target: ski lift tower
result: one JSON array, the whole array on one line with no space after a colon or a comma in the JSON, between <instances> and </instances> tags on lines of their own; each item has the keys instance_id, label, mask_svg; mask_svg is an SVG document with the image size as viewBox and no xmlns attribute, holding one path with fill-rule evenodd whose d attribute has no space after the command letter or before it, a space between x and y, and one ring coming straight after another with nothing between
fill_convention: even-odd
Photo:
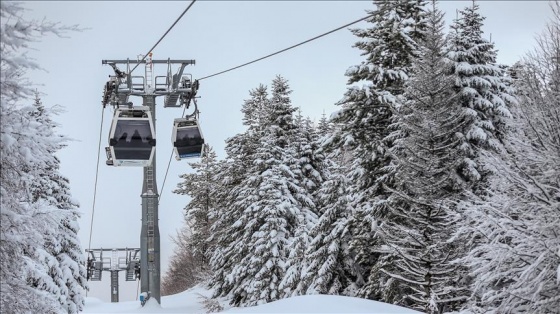
<instances>
[{"instance_id":1,"label":"ski lift tower","mask_svg":"<svg viewBox=\"0 0 560 314\"><path fill-rule=\"evenodd\" d=\"M161 305L160 282L161 273L160 262L160 236L158 222L158 193L156 181L155 134L156 106L155 99L159 96L165 96L164 107L174 107L189 106L191 100L195 97L198 87L198 81L193 82L190 74L182 74L186 66L195 64L195 60L152 60L151 52L147 57L139 56L137 60L102 60L102 64L109 64L113 69L116 75L110 75L110 79L105 86L102 104L104 108L108 103L116 109L111 128L109 139L109 145L106 149L108 159L106 165L117 166L143 166L142 207L142 222L140 240L140 270L141 292L149 297L154 297ZM152 133L136 141L122 141L120 145L116 134L117 130L129 127L134 123L138 124L148 122L151 127L144 127L146 133ZM158 64L167 64L167 72L165 76L153 76L153 67ZM145 64L144 76L133 76L130 69L130 65ZM128 101L130 96L142 97L142 106L134 107L132 103ZM140 152L148 142L154 154L144 154ZM126 73L118 69L119 64L126 65ZM179 65L177 72L172 74L172 65Z\"/></svg>"}]
</instances>

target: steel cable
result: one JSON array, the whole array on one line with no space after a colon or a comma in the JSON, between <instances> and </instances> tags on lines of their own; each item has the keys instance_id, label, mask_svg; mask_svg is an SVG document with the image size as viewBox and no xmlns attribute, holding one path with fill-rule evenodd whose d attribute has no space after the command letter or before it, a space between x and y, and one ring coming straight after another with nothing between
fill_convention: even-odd
<instances>
[{"instance_id":1,"label":"steel cable","mask_svg":"<svg viewBox=\"0 0 560 314\"><path fill-rule=\"evenodd\" d=\"M181 14L169 28L153 46L143 57L142 60L138 61L134 68L131 70L129 74L133 72L139 65L155 48L164 38L179 21L187 12L196 1L197 0L193 0L189 5Z\"/></svg>"},{"instance_id":2,"label":"steel cable","mask_svg":"<svg viewBox=\"0 0 560 314\"><path fill-rule=\"evenodd\" d=\"M289 50L310 42L330 34L349 26L357 23L366 19L372 15L369 15L352 22L351 22L332 30L299 43L289 47L270 54L265 56L243 64L214 74L202 77L203 78L198 79L199 81L205 79L212 77L234 70L251 64L273 56Z\"/></svg>"}]
</instances>

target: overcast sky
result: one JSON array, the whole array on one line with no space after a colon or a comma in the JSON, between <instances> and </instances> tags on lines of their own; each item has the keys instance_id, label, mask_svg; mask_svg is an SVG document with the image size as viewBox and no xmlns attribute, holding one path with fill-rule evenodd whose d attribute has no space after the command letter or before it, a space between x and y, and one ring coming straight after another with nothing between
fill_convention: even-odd
<instances>
[{"instance_id":1,"label":"overcast sky","mask_svg":"<svg viewBox=\"0 0 560 314\"><path fill-rule=\"evenodd\" d=\"M43 103L48 106L59 104L67 111L56 119L61 125L60 132L76 140L58 154L62 163L61 170L70 180L73 195L81 204L80 236L84 248L88 247L98 146L102 111L101 102L103 86L113 71L109 66L101 66L102 59L135 59L148 51L188 5L191 1L26 1L27 18L46 19L68 25L78 24L87 29L82 32L69 34L69 38L46 37L34 45L35 50L30 53L48 72L37 71L30 74L32 81L42 85L37 88L44 93ZM373 8L371 1L198 1L153 52L153 59L196 59L196 65L187 67L185 72L199 78L233 67L295 44L363 17ZM250 90L261 84L269 85L278 73L289 80L292 91L292 104L301 108L302 114L318 121L324 111L327 115L336 109L335 103L342 98L346 88L345 69L361 62L360 50L351 47L357 39L345 28L328 36L271 58L228 73L201 81L198 96L202 131L208 143L212 145L220 158L224 157L224 140L243 130L240 109ZM141 204L142 172L140 168L118 168L105 166L105 149L113 110L107 107L104 112L101 154L91 248L139 247ZM512 64L534 45L534 35L540 32L552 15L547 1L480 1L481 12L486 18L484 30L486 39L491 37L499 51L498 58L499 63ZM165 186L161 189L171 150L171 131L173 119L182 116L181 108L163 108L161 96L157 101L157 180L161 197L159 209L163 275L173 248L170 238L182 225L183 209L189 198L171 193L179 181L178 175L191 171L186 161L172 160ZM444 1L438 5L446 14L447 25L455 18L457 9L470 5L471 1ZM91 283L90 295L109 301L109 273L105 273L103 283ZM121 273L120 300L136 299L136 283L125 283ZM156 67L153 75L165 75L166 67ZM135 105L141 105L141 97L130 97ZM353 27L365 27L368 23L360 22ZM143 73L142 65L134 73Z\"/></svg>"}]
</instances>

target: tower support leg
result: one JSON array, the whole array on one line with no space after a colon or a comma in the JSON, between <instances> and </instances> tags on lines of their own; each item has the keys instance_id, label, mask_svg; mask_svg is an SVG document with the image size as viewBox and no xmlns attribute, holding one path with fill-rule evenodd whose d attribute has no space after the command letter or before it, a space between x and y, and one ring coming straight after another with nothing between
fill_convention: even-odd
<instances>
[{"instance_id":1,"label":"tower support leg","mask_svg":"<svg viewBox=\"0 0 560 314\"><path fill-rule=\"evenodd\" d=\"M144 167L144 179L142 193L142 218L141 237L140 241L141 247L141 259L140 257L141 275L140 277L142 292L147 292L150 298L155 298L159 304L161 304L160 291L160 239L158 209L158 194L156 180L156 156L155 152L151 165ZM149 107L152 114L153 123L155 126L155 95L147 95L143 97L144 105Z\"/></svg>"},{"instance_id":2,"label":"tower support leg","mask_svg":"<svg viewBox=\"0 0 560 314\"><path fill-rule=\"evenodd\" d=\"M110 271L111 275L111 302L119 302L119 293L118 270L112 270Z\"/></svg>"}]
</instances>

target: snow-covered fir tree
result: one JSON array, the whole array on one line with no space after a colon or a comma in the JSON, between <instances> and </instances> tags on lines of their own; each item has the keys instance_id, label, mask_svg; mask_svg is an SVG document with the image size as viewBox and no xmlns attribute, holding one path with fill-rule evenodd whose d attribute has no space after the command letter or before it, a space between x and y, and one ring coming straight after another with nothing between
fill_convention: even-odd
<instances>
[{"instance_id":1,"label":"snow-covered fir tree","mask_svg":"<svg viewBox=\"0 0 560 314\"><path fill-rule=\"evenodd\" d=\"M60 161L54 154L65 146L65 143L68 139L55 133L56 124L50 116L57 113L56 108L44 108L37 91L35 95L34 109L30 114L41 126L36 129L45 137L52 139L48 150L53 156L46 163L46 169L30 184L29 191L34 202L44 200L49 204L65 212L56 228L45 230L43 235L48 252L58 261L58 267L48 267L50 275L59 288L60 294L58 298L60 303L67 308L68 313L75 313L82 309L84 301L82 293L87 284L86 279L85 256L82 252L82 247L78 235L79 227L77 221L80 215L75 210L79 205L71 198L69 180L60 173Z\"/></svg>"},{"instance_id":2,"label":"snow-covered fir tree","mask_svg":"<svg viewBox=\"0 0 560 314\"><path fill-rule=\"evenodd\" d=\"M355 268L354 257L349 248L349 243L352 238L350 226L353 225L353 218L350 193L348 192L349 180L345 172L333 163L330 168L331 174L318 191L316 199L322 213L317 223L310 231L311 241L306 251L307 259L304 265L300 284L298 288L298 294L331 294L352 295L356 289L355 283L358 272Z\"/></svg>"},{"instance_id":3,"label":"snow-covered fir tree","mask_svg":"<svg viewBox=\"0 0 560 314\"><path fill-rule=\"evenodd\" d=\"M294 141L297 159L294 169L299 182L299 186L305 189L312 202L303 202L305 210L311 211L314 215L308 215L314 219L304 221L298 228L296 239L290 249L290 254L287 265L288 270L286 276L283 281L283 287L290 287L287 291L290 295L297 295L306 294L309 276L305 269L307 264L311 262L311 258L307 252L311 240L309 231L316 225L315 215L319 216L323 214L325 207L320 204L321 192L320 190L325 181L329 179L332 166L332 163L326 155L321 146L324 138L328 133L328 124L325 117L322 121L321 128L316 128L308 117L304 119L299 114L297 120L298 129Z\"/></svg>"},{"instance_id":4,"label":"snow-covered fir tree","mask_svg":"<svg viewBox=\"0 0 560 314\"><path fill-rule=\"evenodd\" d=\"M294 164L291 165L298 178L301 186L306 189L309 195L311 195L311 199L307 201L301 200L302 202L307 203L308 209L319 215L320 210L316 205L313 197L317 190L325 179L328 172L328 166L325 161L326 157L320 150L320 140L318 132L313 123L309 118L303 118L299 112L295 122L297 127L292 143L295 155Z\"/></svg>"},{"instance_id":5,"label":"snow-covered fir tree","mask_svg":"<svg viewBox=\"0 0 560 314\"><path fill-rule=\"evenodd\" d=\"M2 310L11 313L75 313L83 309L83 290L86 286L84 260L77 237L77 213L72 210L75 206L68 192L68 182L59 172L59 162L53 154L61 148L64 140L53 131L54 125L47 110L38 101L32 106L33 91L26 75L27 71L40 68L38 64L29 60L25 53L30 43L49 33L60 34L77 28L58 26L54 23L29 21L22 17L25 10L18 2L1 2L0 13L2 19L0 53L1 115L0 128L0 178L1 228L0 266L2 270L0 278L0 306Z\"/></svg>"},{"instance_id":6,"label":"snow-covered fir tree","mask_svg":"<svg viewBox=\"0 0 560 314\"><path fill-rule=\"evenodd\" d=\"M323 115L313 133L310 150L313 154L308 156L320 156L320 170L316 172L320 177L319 185L313 193L313 197L319 216L319 220L307 230L308 236L308 244L304 251L305 258L299 260L300 266L299 281L292 289L292 294L297 295L321 293L344 294L342 290L352 285L355 280L351 274L350 268L354 265L352 257L348 249L348 244L350 240L349 225L349 212L345 211L350 209L348 192L347 188L349 184L346 171L336 164L336 160L343 160L337 151L328 155L323 148L325 141L331 138L333 124Z\"/></svg>"},{"instance_id":7,"label":"snow-covered fir tree","mask_svg":"<svg viewBox=\"0 0 560 314\"><path fill-rule=\"evenodd\" d=\"M244 125L247 126L247 130L226 140L226 160L219 163L216 180L222 183L222 188L217 191L218 204L215 211L211 212L213 223L211 227L211 242L215 244L210 262L212 277L209 284L215 289L215 296L225 296L229 294L233 286L230 276L233 267L248 253L243 246L235 246L234 242L239 240L244 231L244 224L236 224L244 210L244 204L237 201L238 198L243 198L246 191L241 187L244 180L254 172L255 167L254 163L256 150L259 146L259 142L264 130L266 112L269 107L267 86L261 85L255 89L249 92L250 98L245 101L242 108Z\"/></svg>"},{"instance_id":8,"label":"snow-covered fir tree","mask_svg":"<svg viewBox=\"0 0 560 314\"><path fill-rule=\"evenodd\" d=\"M173 192L182 195L187 195L192 198L185 208L185 220L190 230L189 249L192 253L195 260L200 278L204 277L204 273L208 272L212 244L210 241L210 230L212 223L211 214L217 210L217 200L216 193L220 188L220 184L216 182L215 175L218 169L217 164L216 155L212 148L206 143L204 149L204 154L199 162L188 163L195 173L184 174L180 176L183 180Z\"/></svg>"},{"instance_id":9,"label":"snow-covered fir tree","mask_svg":"<svg viewBox=\"0 0 560 314\"><path fill-rule=\"evenodd\" d=\"M343 108L331 118L338 125L331 139L326 142L331 146L335 146L341 155L346 151L351 153L350 179L353 206L357 215L352 233L351 249L356 252L356 262L361 269L357 284L361 287L357 295L368 298L379 299L379 282L368 280L379 254L375 252L376 240L372 229L376 224L376 219L386 211L385 202L390 193L382 184L392 185L392 170L385 167L390 164L391 158L387 151L392 145L391 141L386 137L390 134L389 127L393 121L393 111L398 98L404 93L404 85L409 75L417 48L417 40L422 38L425 25L424 1L410 0L398 1L374 1L376 8L367 21L373 24L370 28L353 30L354 34L363 40L354 45L362 50L366 60L360 65L352 67L345 73L349 78L349 83L366 83L361 87L353 85L349 87L344 97L339 103Z\"/></svg>"},{"instance_id":10,"label":"snow-covered fir tree","mask_svg":"<svg viewBox=\"0 0 560 314\"><path fill-rule=\"evenodd\" d=\"M237 265L233 267L231 277L234 282L233 297L235 304L252 305L269 302L281 298L280 283L285 274L285 265L288 255L287 248L302 217L298 213L301 207L292 191L297 185L294 174L288 165L294 157L290 144L296 127L293 120L294 111L289 96L290 91L286 81L280 76L273 81L268 113L266 117L263 135L259 141L259 146L254 156L254 171L242 184L243 191L235 202L244 210L236 224L241 223L244 230L243 235L232 245L246 247L248 252Z\"/></svg>"},{"instance_id":11,"label":"snow-covered fir tree","mask_svg":"<svg viewBox=\"0 0 560 314\"><path fill-rule=\"evenodd\" d=\"M480 7L473 1L472 5L459 12L461 16L451 25L449 57L455 62L453 69L456 76L456 88L460 95L462 106L467 109L470 117L470 122L462 132L464 138L463 150L467 153L467 157L459 170L465 181L469 182L476 189L489 173L482 161L478 159L481 150L490 150L497 151L501 146L500 142L506 134L507 119L511 117L509 106L516 101L512 91L505 80L504 70L496 64L496 53L494 44L482 37L483 33L482 29L484 18L478 11Z\"/></svg>"},{"instance_id":12,"label":"snow-covered fir tree","mask_svg":"<svg viewBox=\"0 0 560 314\"><path fill-rule=\"evenodd\" d=\"M453 207L461 198L462 186L455 172L465 157L460 148L461 140L456 135L465 125L464 111L458 101L458 95L454 90L454 79L450 70L451 62L446 57L443 29L443 14L434 5L433 10L428 15L428 23L423 40L419 41L419 56L414 62L412 74L407 82L404 102L398 108L398 118L393 128L394 145L389 151L395 156L391 165L395 170L395 182L393 187L387 187L392 193L386 202L387 212L378 222L379 233L382 240L381 255L376 266L376 272L372 274L372 279L381 281L383 300L429 313L440 313L459 309L460 301L467 298L467 290L455 281L458 266L452 263L461 252L455 249L456 244L451 241L458 220Z\"/></svg>"},{"instance_id":13,"label":"snow-covered fir tree","mask_svg":"<svg viewBox=\"0 0 560 314\"><path fill-rule=\"evenodd\" d=\"M307 189L301 186L296 146L293 139L298 129L293 116L295 109L291 104L288 82L280 76L272 81L271 98L265 98L261 87L259 93L252 93L252 100L244 102L246 107L261 108L262 115L255 112L245 111L245 121L254 121L250 117L260 117L254 127L250 126L244 136L251 133L257 141L251 154L243 155L246 167L242 170L243 174L227 193L232 201L225 210L227 217L218 218L216 225L227 231L222 234L230 241L219 241L211 262L215 274L211 282L211 286L217 286L219 291L216 295L229 296L235 305L252 305L280 299L292 289L288 280L282 292L281 283L285 277L291 244L297 246L298 240L305 248L304 226L315 219L312 196ZM258 100L263 106L254 106L254 101ZM233 164L240 156L232 156ZM237 141L240 149L243 142ZM291 268L296 274L298 269Z\"/></svg>"}]
</instances>

